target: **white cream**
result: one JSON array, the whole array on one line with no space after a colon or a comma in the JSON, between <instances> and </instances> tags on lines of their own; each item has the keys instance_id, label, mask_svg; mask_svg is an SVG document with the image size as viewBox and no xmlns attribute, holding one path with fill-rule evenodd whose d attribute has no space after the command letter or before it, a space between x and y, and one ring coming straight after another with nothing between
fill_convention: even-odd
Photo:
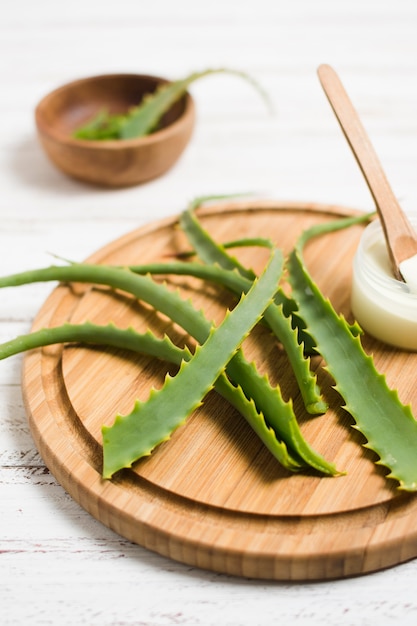
<instances>
[{"instance_id":1,"label":"white cream","mask_svg":"<svg viewBox=\"0 0 417 626\"><path fill-rule=\"evenodd\" d=\"M363 329L371 335L384 342L408 350L417 351L417 294L414 290L414 285L409 286L405 283L394 278L392 271L385 240L379 220L375 220L365 229L353 261L353 271L351 301L353 315ZM417 260L411 265L410 276L417 286ZM417 216L410 216L410 220L415 228L417 225Z\"/></svg>"},{"instance_id":2,"label":"white cream","mask_svg":"<svg viewBox=\"0 0 417 626\"><path fill-rule=\"evenodd\" d=\"M412 292L417 294L417 255L415 255L399 264L399 268L402 276Z\"/></svg>"}]
</instances>

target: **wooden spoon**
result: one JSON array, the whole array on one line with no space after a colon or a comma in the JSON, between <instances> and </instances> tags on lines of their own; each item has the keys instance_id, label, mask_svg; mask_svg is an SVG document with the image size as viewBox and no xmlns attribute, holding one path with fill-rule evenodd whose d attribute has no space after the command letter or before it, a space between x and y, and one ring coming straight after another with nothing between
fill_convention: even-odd
<instances>
[{"instance_id":1,"label":"wooden spoon","mask_svg":"<svg viewBox=\"0 0 417 626\"><path fill-rule=\"evenodd\" d=\"M407 283L413 291L417 290L417 235L394 195L379 160L356 111L353 106L336 72L328 65L321 65L318 69L318 75L322 86L364 176L375 202L383 229L395 277Z\"/></svg>"}]
</instances>

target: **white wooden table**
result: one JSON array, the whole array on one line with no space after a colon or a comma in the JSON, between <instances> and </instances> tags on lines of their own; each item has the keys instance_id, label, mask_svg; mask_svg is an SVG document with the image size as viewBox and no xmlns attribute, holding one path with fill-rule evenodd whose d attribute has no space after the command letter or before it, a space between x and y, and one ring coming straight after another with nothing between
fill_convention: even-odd
<instances>
[{"instance_id":1,"label":"white wooden table","mask_svg":"<svg viewBox=\"0 0 417 626\"><path fill-rule=\"evenodd\" d=\"M78 0L63 4L49 0L4 2L0 24L1 131L0 162L0 275L51 263L50 252L79 261L116 237L152 220L179 212L195 195L250 192L281 200L306 200L372 209L371 197L320 88L315 69L325 61L338 69L371 136L398 197L407 211L417 207L417 5L414 0L350 0L349 4L330 0L256 0L212 0L208 3L161 0L120 0L114 3ZM381 572L349 580L304 584L272 583L233 578L183 566L127 542L93 519L66 494L44 465L29 434L20 388L21 356L0 363L0 624L148 625L161 626L177 624L238 626L271 624L316 625L416 624L417 608L414 580L417 573L417 560ZM242 69L256 77L270 93L277 111L272 118L255 92L236 77L213 77L193 87L198 110L198 123L191 144L177 166L164 177L141 187L114 191L92 188L65 178L48 163L36 139L32 112L38 100L51 89L76 77L120 71L149 73L175 78L209 66ZM0 342L26 331L52 287L38 284L0 293Z\"/></svg>"}]
</instances>

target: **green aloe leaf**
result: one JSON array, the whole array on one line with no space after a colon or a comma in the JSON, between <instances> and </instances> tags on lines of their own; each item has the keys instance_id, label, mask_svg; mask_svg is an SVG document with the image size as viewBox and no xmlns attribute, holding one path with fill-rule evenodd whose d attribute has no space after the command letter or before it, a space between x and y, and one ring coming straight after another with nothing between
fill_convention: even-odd
<instances>
[{"instance_id":1,"label":"green aloe leaf","mask_svg":"<svg viewBox=\"0 0 417 626\"><path fill-rule=\"evenodd\" d=\"M373 359L363 349L358 332L352 333L352 328L341 315L337 314L329 300L324 298L305 267L302 254L303 247L310 238L319 235L327 229L332 229L332 224L324 226L317 226L305 232L290 255L288 261L288 268L294 297L298 303L299 313L305 322L307 331L312 335L318 350L326 362L326 368L335 380L335 388L345 401L344 409L351 414L355 421L354 427L364 435L367 441L365 446L375 452L380 459L376 462L390 469L388 477L398 481L400 490L417 491L417 423L413 416L409 406L405 406L400 402L397 391L389 389L385 377L376 370ZM338 220L338 224L341 228L348 221Z\"/></svg>"},{"instance_id":2,"label":"green aloe leaf","mask_svg":"<svg viewBox=\"0 0 417 626\"><path fill-rule=\"evenodd\" d=\"M153 389L147 402L137 401L132 412L126 416L118 415L113 425L109 427L103 425L103 478L110 478L120 469L131 466L135 461L151 453L156 446L170 438L171 435L202 402L202 400L218 379L246 336L261 317L264 310L272 300L282 271L282 255L274 253L266 269L247 294L243 295L236 307L226 315L222 323L216 328L212 327L209 336L202 346L197 346L194 356L188 361L183 361L177 374L173 377L167 375L163 386L159 391Z\"/></svg>"},{"instance_id":3,"label":"green aloe leaf","mask_svg":"<svg viewBox=\"0 0 417 626\"><path fill-rule=\"evenodd\" d=\"M239 77L250 83L261 95L270 107L268 96L259 84L251 76L244 72L225 68L219 68L195 72L183 79L162 84L152 93L146 94L137 106L133 107L124 115L109 115L103 110L99 112L97 116L75 131L74 136L79 139L94 140L113 139L131 139L148 135L156 129L161 119L177 101L183 97L193 82L210 75L226 73Z\"/></svg>"},{"instance_id":4,"label":"green aloe leaf","mask_svg":"<svg viewBox=\"0 0 417 626\"><path fill-rule=\"evenodd\" d=\"M118 328L115 324L99 325L87 321L81 324L73 324L66 322L59 326L42 328L36 331L16 337L0 345L0 361L13 355L49 345L61 343L73 343L103 345L145 354L179 365L181 361L189 357L191 352L186 348L179 348L166 336L160 339L154 336L150 330L141 334L131 327L124 329Z\"/></svg>"}]
</instances>

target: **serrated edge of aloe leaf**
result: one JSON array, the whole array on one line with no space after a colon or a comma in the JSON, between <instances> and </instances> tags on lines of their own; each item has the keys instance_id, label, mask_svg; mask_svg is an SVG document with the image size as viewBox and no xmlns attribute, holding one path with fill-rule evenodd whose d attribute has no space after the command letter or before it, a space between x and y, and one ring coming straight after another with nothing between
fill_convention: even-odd
<instances>
[{"instance_id":1,"label":"serrated edge of aloe leaf","mask_svg":"<svg viewBox=\"0 0 417 626\"><path fill-rule=\"evenodd\" d=\"M232 257L220 243L214 241L206 229L204 229L195 214L195 209L191 206L180 214L179 219L179 223L198 256L204 263L210 264L215 263L227 270L237 269L243 277L251 281L256 277L253 271L244 267L235 257ZM268 248L273 249L272 241Z\"/></svg>"},{"instance_id":2,"label":"serrated edge of aloe leaf","mask_svg":"<svg viewBox=\"0 0 417 626\"><path fill-rule=\"evenodd\" d=\"M265 312L264 318L276 337L282 344L291 364L306 410L311 414L320 414L326 411L328 406L321 394L315 374L310 370L310 361L299 341L299 330L293 327L290 320L284 314L278 304L272 303ZM213 240L209 233L203 228L195 213L195 204L191 204L179 217L180 224L191 244L203 262L208 263L217 263L229 271L235 269L241 274L240 285L235 289L235 293L247 290L255 276L253 271L242 266L235 258L230 256L224 247ZM282 290L278 290L280 300L284 303L286 297ZM270 241L269 249L273 251L274 245ZM240 280L237 275L236 281Z\"/></svg>"},{"instance_id":3,"label":"serrated edge of aloe leaf","mask_svg":"<svg viewBox=\"0 0 417 626\"><path fill-rule=\"evenodd\" d=\"M59 326L45 327L19 336L0 344L0 361L13 355L54 344L77 343L104 345L110 347L142 353L178 364L190 354L190 349L177 347L167 335L160 338L155 336L149 329L145 333L140 333L132 327L122 328L117 327L113 322L104 325L100 325L87 321L79 324L66 322Z\"/></svg>"},{"instance_id":4,"label":"serrated edge of aloe leaf","mask_svg":"<svg viewBox=\"0 0 417 626\"><path fill-rule=\"evenodd\" d=\"M400 490L417 491L417 423L412 414L410 407L401 404L397 391L389 388L385 376L377 371L372 357L365 353L359 337L352 334L350 326L343 316L337 314L329 300L324 297L310 275L304 264L302 253L303 246L309 238L320 233L320 229L303 234L288 259L289 278L293 289L293 294L298 302L300 312L307 325L307 329L313 336L319 351L326 363L326 369L335 380L335 387L344 400L344 409L351 414L355 421L355 428L361 432L367 440L365 447L370 449L379 456L378 464L387 467L389 471L388 477L398 481Z\"/></svg>"},{"instance_id":5,"label":"serrated edge of aloe leaf","mask_svg":"<svg viewBox=\"0 0 417 626\"><path fill-rule=\"evenodd\" d=\"M178 325L182 327L199 342L205 341L211 325L202 311L195 308L190 299L183 299L179 294L179 290L170 290L164 285L158 284L148 275L141 276L125 268L103 265L97 265L85 263L75 263L75 264L60 266L56 265L35 269L0 277L0 288L13 287L34 282L46 282L50 281L87 283L93 286L102 285L128 293L139 299L144 301L174 320Z\"/></svg>"},{"instance_id":6,"label":"serrated edge of aloe leaf","mask_svg":"<svg viewBox=\"0 0 417 626\"><path fill-rule=\"evenodd\" d=\"M326 222L315 224L304 230L299 237L295 247L298 249L302 260L302 251L307 242L317 237L327 234L350 228L352 226L368 223L376 214L375 210L371 212L365 212L361 214L352 216L338 218ZM355 319L351 325L345 320L351 332L354 336L363 334L363 330ZM297 317L297 311L292 312L293 317Z\"/></svg>"},{"instance_id":7,"label":"serrated edge of aloe leaf","mask_svg":"<svg viewBox=\"0 0 417 626\"><path fill-rule=\"evenodd\" d=\"M307 464L316 470L328 475L340 475L341 473L334 464L328 461L320 454L311 447L305 439L300 429L294 413L292 400L284 401L279 386L272 387L267 375L261 375L258 371L255 363L250 363L243 358L240 351L229 363L227 371L233 380L236 364L239 369L239 380L245 379L245 383L242 387L245 394L252 398L258 408L262 405L262 411L266 422L288 446L292 450Z\"/></svg>"},{"instance_id":8,"label":"serrated edge of aloe leaf","mask_svg":"<svg viewBox=\"0 0 417 626\"><path fill-rule=\"evenodd\" d=\"M278 460L283 467L293 472L297 472L306 468L309 464L297 454L296 450L285 441L268 423L263 413L259 411L253 398L248 398L245 394L241 386L237 384L232 384L226 375L221 375L216 383L215 389L238 410L274 457ZM281 397L281 402L284 403Z\"/></svg>"},{"instance_id":9,"label":"serrated edge of aloe leaf","mask_svg":"<svg viewBox=\"0 0 417 626\"><path fill-rule=\"evenodd\" d=\"M172 432L182 425L190 414L201 404L203 399L225 369L227 364L237 352L242 341L261 318L264 310L272 300L282 269L282 255L273 254L264 272L253 284L247 294L242 294L239 302L232 311L227 311L223 320L218 327L211 327L209 335L204 343L197 346L194 354L190 360L182 362L179 371L174 377L167 375L163 386L159 391L153 390L146 402L136 402L132 412L125 416L117 415L113 426L102 426L103 444L103 478L110 478L119 470L130 466L140 458L148 455L156 446L170 438Z\"/></svg>"},{"instance_id":10,"label":"serrated edge of aloe leaf","mask_svg":"<svg viewBox=\"0 0 417 626\"><path fill-rule=\"evenodd\" d=\"M132 109L127 116L125 122L121 125L119 133L121 139L128 139L143 136L152 132L156 127L162 117L172 106L177 101L185 94L192 83L204 77L215 74L225 73L241 77L252 85L262 96L265 101L270 104L268 96L258 83L250 76L244 72L236 70L224 68L213 68L198 72L194 72L185 78L163 84L157 87L156 91L145 96L140 104Z\"/></svg>"}]
</instances>

